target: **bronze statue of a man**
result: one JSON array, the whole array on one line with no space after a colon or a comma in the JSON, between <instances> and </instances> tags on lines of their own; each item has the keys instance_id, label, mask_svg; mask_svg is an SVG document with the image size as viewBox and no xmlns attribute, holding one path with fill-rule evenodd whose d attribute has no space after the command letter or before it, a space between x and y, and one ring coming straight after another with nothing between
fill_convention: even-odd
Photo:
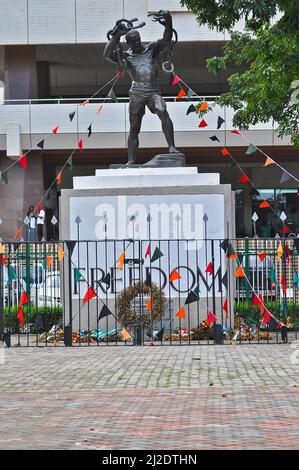
<instances>
[{"instance_id":1,"label":"bronze statue of a man","mask_svg":"<svg viewBox=\"0 0 299 470\"><path fill-rule=\"evenodd\" d=\"M113 31L112 36L105 48L104 53L104 57L108 60L119 65L127 70L132 80L131 88L129 93L130 97L129 111L130 123L130 131L128 139L128 164L136 163L136 155L139 142L138 138L143 117L145 113L145 105L149 108L152 113L157 114L161 121L163 131L169 147L169 153L180 153L176 148L174 142L174 135L173 124L167 111L165 102L158 87L159 57L160 52L171 48L172 37L173 33L172 22L172 18L170 14L167 10L160 10L154 17L155 21L159 21L165 28L163 38L148 44L143 44L138 31L133 27L130 28L123 22L127 20L119 20L116 25ZM125 35L129 50L124 50L120 42L120 37Z\"/></svg>"}]
</instances>

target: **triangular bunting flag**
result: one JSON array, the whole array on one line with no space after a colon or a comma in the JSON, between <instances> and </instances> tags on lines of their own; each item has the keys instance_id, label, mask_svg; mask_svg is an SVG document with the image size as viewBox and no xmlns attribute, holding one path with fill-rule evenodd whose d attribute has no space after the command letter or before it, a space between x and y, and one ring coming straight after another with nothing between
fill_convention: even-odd
<instances>
[{"instance_id":1,"label":"triangular bunting flag","mask_svg":"<svg viewBox=\"0 0 299 470\"><path fill-rule=\"evenodd\" d=\"M69 118L72 123L74 117L76 113L76 111L72 111L74 112L69 113Z\"/></svg>"},{"instance_id":2,"label":"triangular bunting flag","mask_svg":"<svg viewBox=\"0 0 299 470\"><path fill-rule=\"evenodd\" d=\"M215 141L220 142L220 141L216 135L214 135L208 138L212 141Z\"/></svg>"},{"instance_id":3,"label":"triangular bunting flag","mask_svg":"<svg viewBox=\"0 0 299 470\"><path fill-rule=\"evenodd\" d=\"M158 247L156 247L153 254L151 259L151 263L152 263L157 260L163 256L164 256L163 254Z\"/></svg>"},{"instance_id":4,"label":"triangular bunting flag","mask_svg":"<svg viewBox=\"0 0 299 470\"><path fill-rule=\"evenodd\" d=\"M185 301L185 305L188 305L198 301L199 299L198 293L197 295L192 289L188 294L188 295Z\"/></svg>"},{"instance_id":5,"label":"triangular bunting flag","mask_svg":"<svg viewBox=\"0 0 299 470\"><path fill-rule=\"evenodd\" d=\"M270 203L269 205L268 201L265 200L263 201L259 204L260 209L261 208L268 208L270 207Z\"/></svg>"},{"instance_id":6,"label":"triangular bunting flag","mask_svg":"<svg viewBox=\"0 0 299 470\"><path fill-rule=\"evenodd\" d=\"M58 131L59 127L58 125L57 127L53 128L52 131L53 134L56 135Z\"/></svg>"},{"instance_id":7,"label":"triangular bunting flag","mask_svg":"<svg viewBox=\"0 0 299 470\"><path fill-rule=\"evenodd\" d=\"M108 308L106 304L104 304L102 308L98 317L98 322L103 318L107 317L112 314L112 313L109 308Z\"/></svg>"},{"instance_id":8,"label":"triangular bunting flag","mask_svg":"<svg viewBox=\"0 0 299 470\"><path fill-rule=\"evenodd\" d=\"M277 284L277 280L275 270L273 266L271 266L269 273L269 277L276 286Z\"/></svg>"},{"instance_id":9,"label":"triangular bunting flag","mask_svg":"<svg viewBox=\"0 0 299 470\"><path fill-rule=\"evenodd\" d=\"M224 122L225 122L225 120L219 116L218 115L217 129L219 130Z\"/></svg>"},{"instance_id":10,"label":"triangular bunting flag","mask_svg":"<svg viewBox=\"0 0 299 470\"><path fill-rule=\"evenodd\" d=\"M196 112L196 109L194 105L192 103L188 108L186 114L187 115L189 115L191 113Z\"/></svg>"},{"instance_id":11,"label":"triangular bunting flag","mask_svg":"<svg viewBox=\"0 0 299 470\"><path fill-rule=\"evenodd\" d=\"M27 169L28 165L27 164L27 155L23 155L18 161L23 168L26 169Z\"/></svg>"},{"instance_id":12,"label":"triangular bunting flag","mask_svg":"<svg viewBox=\"0 0 299 470\"><path fill-rule=\"evenodd\" d=\"M184 89L182 88L179 92L176 97L176 99L180 99L186 97L187 95Z\"/></svg>"},{"instance_id":13,"label":"triangular bunting flag","mask_svg":"<svg viewBox=\"0 0 299 470\"><path fill-rule=\"evenodd\" d=\"M226 254L227 258L231 259L235 259L237 258L237 254L236 254L234 249L230 241L228 244L227 252Z\"/></svg>"},{"instance_id":14,"label":"triangular bunting flag","mask_svg":"<svg viewBox=\"0 0 299 470\"><path fill-rule=\"evenodd\" d=\"M203 111L207 110L209 107L208 103L205 101L200 105L201 106L197 109L202 112Z\"/></svg>"},{"instance_id":15,"label":"triangular bunting flag","mask_svg":"<svg viewBox=\"0 0 299 470\"><path fill-rule=\"evenodd\" d=\"M248 155L250 155L256 152L257 151L257 147L254 144L250 143L245 153Z\"/></svg>"},{"instance_id":16,"label":"triangular bunting flag","mask_svg":"<svg viewBox=\"0 0 299 470\"><path fill-rule=\"evenodd\" d=\"M188 101L189 100L192 98L196 97L196 93L190 88L188 88L187 97Z\"/></svg>"},{"instance_id":17,"label":"triangular bunting flag","mask_svg":"<svg viewBox=\"0 0 299 470\"><path fill-rule=\"evenodd\" d=\"M280 183L284 183L287 182L292 179L292 175L291 175L286 171L284 170L281 177L280 182Z\"/></svg>"},{"instance_id":18,"label":"triangular bunting flag","mask_svg":"<svg viewBox=\"0 0 299 470\"><path fill-rule=\"evenodd\" d=\"M286 284L286 280L284 274L283 276L282 274L280 283L283 289L284 295L286 292L286 288L287 290Z\"/></svg>"},{"instance_id":19,"label":"triangular bunting flag","mask_svg":"<svg viewBox=\"0 0 299 470\"><path fill-rule=\"evenodd\" d=\"M15 235L15 239L18 240L20 238L21 234L21 229L17 230L17 231Z\"/></svg>"},{"instance_id":20,"label":"triangular bunting flag","mask_svg":"<svg viewBox=\"0 0 299 470\"><path fill-rule=\"evenodd\" d=\"M181 80L175 73L173 79L173 80L171 85L174 86L180 82Z\"/></svg>"},{"instance_id":21,"label":"triangular bunting flag","mask_svg":"<svg viewBox=\"0 0 299 470\"><path fill-rule=\"evenodd\" d=\"M152 302L151 298L149 298L147 303L146 305L146 309L147 311L151 311L152 306Z\"/></svg>"},{"instance_id":22,"label":"triangular bunting flag","mask_svg":"<svg viewBox=\"0 0 299 470\"><path fill-rule=\"evenodd\" d=\"M209 273L207 274L211 275L213 274L213 265L211 261L206 268L205 271L205 273Z\"/></svg>"},{"instance_id":23,"label":"triangular bunting flag","mask_svg":"<svg viewBox=\"0 0 299 470\"><path fill-rule=\"evenodd\" d=\"M114 91L114 90L113 86L108 93L107 98L110 98L113 102L117 103L115 102L118 102L118 100Z\"/></svg>"},{"instance_id":24,"label":"triangular bunting flag","mask_svg":"<svg viewBox=\"0 0 299 470\"><path fill-rule=\"evenodd\" d=\"M185 319L185 311L184 307L181 307L177 312L175 315L177 317L183 319Z\"/></svg>"},{"instance_id":25,"label":"triangular bunting flag","mask_svg":"<svg viewBox=\"0 0 299 470\"><path fill-rule=\"evenodd\" d=\"M229 243L229 239L226 239L222 240L220 244L220 248L224 250L224 252L226 252L228 248Z\"/></svg>"},{"instance_id":26,"label":"triangular bunting flag","mask_svg":"<svg viewBox=\"0 0 299 470\"><path fill-rule=\"evenodd\" d=\"M245 274L243 269L242 266L240 266L236 269L235 274L235 278L244 277L245 277Z\"/></svg>"},{"instance_id":27,"label":"triangular bunting flag","mask_svg":"<svg viewBox=\"0 0 299 470\"><path fill-rule=\"evenodd\" d=\"M162 341L164 335L164 331L165 329L163 326L162 329L156 334L156 338L158 341Z\"/></svg>"},{"instance_id":28,"label":"triangular bunting flag","mask_svg":"<svg viewBox=\"0 0 299 470\"><path fill-rule=\"evenodd\" d=\"M122 270L124 265L125 257L125 252L121 252L123 253L121 254L117 261L118 263L117 270Z\"/></svg>"},{"instance_id":29,"label":"triangular bunting flag","mask_svg":"<svg viewBox=\"0 0 299 470\"><path fill-rule=\"evenodd\" d=\"M224 310L226 314L226 320L228 317L228 304L227 299L226 299L222 307L223 311Z\"/></svg>"},{"instance_id":30,"label":"triangular bunting flag","mask_svg":"<svg viewBox=\"0 0 299 470\"><path fill-rule=\"evenodd\" d=\"M8 184L8 177L7 172L0 171L0 181L2 181L6 184Z\"/></svg>"},{"instance_id":31,"label":"triangular bunting flag","mask_svg":"<svg viewBox=\"0 0 299 470\"><path fill-rule=\"evenodd\" d=\"M78 268L75 268L74 272L75 276L75 281L76 283L79 282L82 277L83 277L82 274Z\"/></svg>"},{"instance_id":32,"label":"triangular bunting flag","mask_svg":"<svg viewBox=\"0 0 299 470\"><path fill-rule=\"evenodd\" d=\"M67 161L68 169L69 172L71 172L73 168L73 161L72 154Z\"/></svg>"},{"instance_id":33,"label":"triangular bunting flag","mask_svg":"<svg viewBox=\"0 0 299 470\"><path fill-rule=\"evenodd\" d=\"M49 269L54 259L54 256L50 255L49 254L46 258L46 265L47 269Z\"/></svg>"},{"instance_id":34,"label":"triangular bunting flag","mask_svg":"<svg viewBox=\"0 0 299 470\"><path fill-rule=\"evenodd\" d=\"M36 144L38 148L39 147L42 151L44 148L44 140L41 140L40 142Z\"/></svg>"},{"instance_id":35,"label":"triangular bunting flag","mask_svg":"<svg viewBox=\"0 0 299 470\"><path fill-rule=\"evenodd\" d=\"M63 259L65 255L65 253L63 249L59 243L57 247L58 259L60 263Z\"/></svg>"},{"instance_id":36,"label":"triangular bunting flag","mask_svg":"<svg viewBox=\"0 0 299 470\"><path fill-rule=\"evenodd\" d=\"M110 273L107 273L104 277L101 282L106 284L107 286L107 290L110 286L111 282L111 277Z\"/></svg>"},{"instance_id":37,"label":"triangular bunting flag","mask_svg":"<svg viewBox=\"0 0 299 470\"><path fill-rule=\"evenodd\" d=\"M171 273L169 277L169 282L173 282L174 281L182 278L182 276L174 269Z\"/></svg>"},{"instance_id":38,"label":"triangular bunting flag","mask_svg":"<svg viewBox=\"0 0 299 470\"><path fill-rule=\"evenodd\" d=\"M18 249L22 244L22 242L13 242L14 251L17 251Z\"/></svg>"},{"instance_id":39,"label":"triangular bunting flag","mask_svg":"<svg viewBox=\"0 0 299 470\"><path fill-rule=\"evenodd\" d=\"M84 140L80 139L77 145L77 149L78 147L82 152L83 148L83 141Z\"/></svg>"},{"instance_id":40,"label":"triangular bunting flag","mask_svg":"<svg viewBox=\"0 0 299 470\"><path fill-rule=\"evenodd\" d=\"M98 115L102 112L103 108L103 107L102 103L99 107L97 112L96 115Z\"/></svg>"},{"instance_id":41,"label":"triangular bunting flag","mask_svg":"<svg viewBox=\"0 0 299 470\"><path fill-rule=\"evenodd\" d=\"M265 162L264 165L265 166L267 166L275 163L276 162L269 157L267 157Z\"/></svg>"},{"instance_id":42,"label":"triangular bunting flag","mask_svg":"<svg viewBox=\"0 0 299 470\"><path fill-rule=\"evenodd\" d=\"M228 152L227 148L222 148L221 150L221 154L224 156L228 156L229 154L229 150Z\"/></svg>"},{"instance_id":43,"label":"triangular bunting flag","mask_svg":"<svg viewBox=\"0 0 299 470\"><path fill-rule=\"evenodd\" d=\"M207 320L208 324L211 324L217 321L217 317L211 312L209 312L208 315Z\"/></svg>"},{"instance_id":44,"label":"triangular bunting flag","mask_svg":"<svg viewBox=\"0 0 299 470\"><path fill-rule=\"evenodd\" d=\"M57 184L60 185L61 184L62 172L61 171L57 174L56 181L57 179Z\"/></svg>"},{"instance_id":45,"label":"triangular bunting flag","mask_svg":"<svg viewBox=\"0 0 299 470\"><path fill-rule=\"evenodd\" d=\"M5 251L4 246L0 241L0 254L3 254Z\"/></svg>"},{"instance_id":46,"label":"triangular bunting flag","mask_svg":"<svg viewBox=\"0 0 299 470\"><path fill-rule=\"evenodd\" d=\"M262 263L265 259L266 255L266 253L262 251L263 252L259 252L257 253L260 260Z\"/></svg>"},{"instance_id":47,"label":"triangular bunting flag","mask_svg":"<svg viewBox=\"0 0 299 470\"><path fill-rule=\"evenodd\" d=\"M88 131L88 137L90 137L92 133L92 125L91 123L87 129Z\"/></svg>"},{"instance_id":48,"label":"triangular bunting flag","mask_svg":"<svg viewBox=\"0 0 299 470\"><path fill-rule=\"evenodd\" d=\"M282 243L280 242L277 249L277 257L279 261L283 255L283 250Z\"/></svg>"},{"instance_id":49,"label":"triangular bunting flag","mask_svg":"<svg viewBox=\"0 0 299 470\"><path fill-rule=\"evenodd\" d=\"M19 304L20 307L24 305L29 302L30 302L30 299L28 297L26 292L24 291L23 291L20 297Z\"/></svg>"},{"instance_id":50,"label":"triangular bunting flag","mask_svg":"<svg viewBox=\"0 0 299 470\"><path fill-rule=\"evenodd\" d=\"M90 287L86 292L83 299L83 305L90 300L95 297L97 297L97 295L95 291Z\"/></svg>"},{"instance_id":51,"label":"triangular bunting flag","mask_svg":"<svg viewBox=\"0 0 299 470\"><path fill-rule=\"evenodd\" d=\"M247 175L244 175L240 178L239 182L245 183L249 182L249 179Z\"/></svg>"},{"instance_id":52,"label":"triangular bunting flag","mask_svg":"<svg viewBox=\"0 0 299 470\"><path fill-rule=\"evenodd\" d=\"M66 240L66 244L68 251L70 257L71 257L76 244L76 241L74 241L68 240L67 242Z\"/></svg>"},{"instance_id":53,"label":"triangular bunting flag","mask_svg":"<svg viewBox=\"0 0 299 470\"><path fill-rule=\"evenodd\" d=\"M9 267L8 273L8 277L7 284L8 286L11 285L12 281L18 278L17 277L15 270L11 267Z\"/></svg>"},{"instance_id":54,"label":"triangular bunting flag","mask_svg":"<svg viewBox=\"0 0 299 470\"><path fill-rule=\"evenodd\" d=\"M240 135L240 132L237 130L236 130L229 131L233 134Z\"/></svg>"},{"instance_id":55,"label":"triangular bunting flag","mask_svg":"<svg viewBox=\"0 0 299 470\"><path fill-rule=\"evenodd\" d=\"M299 285L299 277L297 271L294 272L293 281L294 287L298 287Z\"/></svg>"},{"instance_id":56,"label":"triangular bunting flag","mask_svg":"<svg viewBox=\"0 0 299 470\"><path fill-rule=\"evenodd\" d=\"M84 106L88 104L89 103L89 99L86 99L86 100L80 103L79 106Z\"/></svg>"},{"instance_id":57,"label":"triangular bunting flag","mask_svg":"<svg viewBox=\"0 0 299 470\"><path fill-rule=\"evenodd\" d=\"M18 309L17 318L18 318L20 322L20 326L23 327L24 323L24 314L23 310L19 305Z\"/></svg>"},{"instance_id":58,"label":"triangular bunting flag","mask_svg":"<svg viewBox=\"0 0 299 470\"><path fill-rule=\"evenodd\" d=\"M193 290L194 294L199 298L200 290L200 285L198 284Z\"/></svg>"},{"instance_id":59,"label":"triangular bunting flag","mask_svg":"<svg viewBox=\"0 0 299 470\"><path fill-rule=\"evenodd\" d=\"M208 126L207 122L203 119L202 119L199 124L198 127L200 128L204 128Z\"/></svg>"},{"instance_id":60,"label":"triangular bunting flag","mask_svg":"<svg viewBox=\"0 0 299 470\"><path fill-rule=\"evenodd\" d=\"M148 244L145 254L145 258L148 256L150 256L150 244Z\"/></svg>"}]
</instances>

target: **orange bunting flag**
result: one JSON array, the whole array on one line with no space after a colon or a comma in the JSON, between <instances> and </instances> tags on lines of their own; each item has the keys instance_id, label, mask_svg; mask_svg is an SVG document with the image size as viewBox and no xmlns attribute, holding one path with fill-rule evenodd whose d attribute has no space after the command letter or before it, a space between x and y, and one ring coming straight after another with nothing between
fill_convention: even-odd
<instances>
[{"instance_id":1,"label":"orange bunting flag","mask_svg":"<svg viewBox=\"0 0 299 470\"><path fill-rule=\"evenodd\" d=\"M187 95L184 89L181 89L178 94L177 93L176 99L180 99L186 97Z\"/></svg>"},{"instance_id":2,"label":"orange bunting flag","mask_svg":"<svg viewBox=\"0 0 299 470\"><path fill-rule=\"evenodd\" d=\"M237 278L241 277L245 277L245 274L243 269L242 266L239 266L235 272L235 277Z\"/></svg>"},{"instance_id":3,"label":"orange bunting flag","mask_svg":"<svg viewBox=\"0 0 299 470\"><path fill-rule=\"evenodd\" d=\"M117 261L119 263L117 267L117 270L122 270L124 265L125 257L125 252L123 252L120 256Z\"/></svg>"},{"instance_id":4,"label":"orange bunting flag","mask_svg":"<svg viewBox=\"0 0 299 470\"><path fill-rule=\"evenodd\" d=\"M84 106L89 103L89 99L86 100L80 103L80 106Z\"/></svg>"},{"instance_id":5,"label":"orange bunting flag","mask_svg":"<svg viewBox=\"0 0 299 470\"><path fill-rule=\"evenodd\" d=\"M261 208L269 208L270 206L270 204L265 200L263 201L259 204L260 209Z\"/></svg>"},{"instance_id":6,"label":"orange bunting flag","mask_svg":"<svg viewBox=\"0 0 299 470\"><path fill-rule=\"evenodd\" d=\"M98 115L102 112L103 108L103 107L102 103L99 107L97 112L96 115Z\"/></svg>"},{"instance_id":7,"label":"orange bunting flag","mask_svg":"<svg viewBox=\"0 0 299 470\"><path fill-rule=\"evenodd\" d=\"M146 306L146 310L149 311L151 310L152 306L152 302L151 298L149 298L147 303Z\"/></svg>"},{"instance_id":8,"label":"orange bunting flag","mask_svg":"<svg viewBox=\"0 0 299 470\"><path fill-rule=\"evenodd\" d=\"M20 297L19 303L19 307L23 306L24 305L29 302L30 302L30 299L28 297L26 292L24 291L23 291Z\"/></svg>"},{"instance_id":9,"label":"orange bunting flag","mask_svg":"<svg viewBox=\"0 0 299 470\"><path fill-rule=\"evenodd\" d=\"M16 232L15 237L15 239L18 240L20 238L21 234L21 229L20 229Z\"/></svg>"},{"instance_id":10,"label":"orange bunting flag","mask_svg":"<svg viewBox=\"0 0 299 470\"><path fill-rule=\"evenodd\" d=\"M259 252L257 253L260 260L262 263L265 259L266 255L266 253L262 251L263 252Z\"/></svg>"},{"instance_id":11,"label":"orange bunting flag","mask_svg":"<svg viewBox=\"0 0 299 470\"><path fill-rule=\"evenodd\" d=\"M55 136L57 134L59 127L58 125L57 127L52 129L52 132Z\"/></svg>"},{"instance_id":12,"label":"orange bunting flag","mask_svg":"<svg viewBox=\"0 0 299 470\"><path fill-rule=\"evenodd\" d=\"M27 157L26 155L22 155L22 156L18 161L24 169L27 169Z\"/></svg>"},{"instance_id":13,"label":"orange bunting flag","mask_svg":"<svg viewBox=\"0 0 299 470\"><path fill-rule=\"evenodd\" d=\"M57 249L59 262L61 262L63 259L65 255L65 253L61 246L58 243L58 247Z\"/></svg>"},{"instance_id":14,"label":"orange bunting flag","mask_svg":"<svg viewBox=\"0 0 299 470\"><path fill-rule=\"evenodd\" d=\"M172 85L173 86L179 83L181 80L175 73L173 78Z\"/></svg>"},{"instance_id":15,"label":"orange bunting flag","mask_svg":"<svg viewBox=\"0 0 299 470\"><path fill-rule=\"evenodd\" d=\"M182 278L182 276L174 269L171 273L169 277L169 282L173 282L174 281Z\"/></svg>"},{"instance_id":16,"label":"orange bunting flag","mask_svg":"<svg viewBox=\"0 0 299 470\"><path fill-rule=\"evenodd\" d=\"M274 160L269 157L267 157L266 162L265 160L264 166L267 166L275 163Z\"/></svg>"},{"instance_id":17,"label":"orange bunting flag","mask_svg":"<svg viewBox=\"0 0 299 470\"><path fill-rule=\"evenodd\" d=\"M24 313L22 308L20 307L18 307L18 311L17 318L18 318L20 322L20 323L21 328L24 324Z\"/></svg>"},{"instance_id":18,"label":"orange bunting flag","mask_svg":"<svg viewBox=\"0 0 299 470\"><path fill-rule=\"evenodd\" d=\"M185 319L185 311L184 307L181 307L177 312L175 315L177 317L183 319Z\"/></svg>"},{"instance_id":19,"label":"orange bunting flag","mask_svg":"<svg viewBox=\"0 0 299 470\"><path fill-rule=\"evenodd\" d=\"M81 138L77 145L77 146L82 152L83 148L83 141Z\"/></svg>"},{"instance_id":20,"label":"orange bunting flag","mask_svg":"<svg viewBox=\"0 0 299 470\"><path fill-rule=\"evenodd\" d=\"M210 325L211 324L217 321L217 317L211 312L209 312L208 315L207 321Z\"/></svg>"},{"instance_id":21,"label":"orange bunting flag","mask_svg":"<svg viewBox=\"0 0 299 470\"><path fill-rule=\"evenodd\" d=\"M200 111L204 111L208 109L209 107L208 103L204 101L198 109Z\"/></svg>"},{"instance_id":22,"label":"orange bunting flag","mask_svg":"<svg viewBox=\"0 0 299 470\"><path fill-rule=\"evenodd\" d=\"M200 128L204 128L208 126L207 122L203 119L202 119L198 126Z\"/></svg>"},{"instance_id":23,"label":"orange bunting flag","mask_svg":"<svg viewBox=\"0 0 299 470\"><path fill-rule=\"evenodd\" d=\"M280 242L278 247L277 250L277 257L279 261L283 255L283 250L282 243Z\"/></svg>"},{"instance_id":24,"label":"orange bunting flag","mask_svg":"<svg viewBox=\"0 0 299 470\"><path fill-rule=\"evenodd\" d=\"M46 262L47 269L49 269L54 259L54 256L50 255L48 257L47 255Z\"/></svg>"},{"instance_id":25,"label":"orange bunting flag","mask_svg":"<svg viewBox=\"0 0 299 470\"><path fill-rule=\"evenodd\" d=\"M57 180L57 184L60 185L61 183L62 174L61 171L60 171L57 176L56 178Z\"/></svg>"},{"instance_id":26,"label":"orange bunting flag","mask_svg":"<svg viewBox=\"0 0 299 470\"><path fill-rule=\"evenodd\" d=\"M0 244L0 254L4 254L5 251L4 246L1 242Z\"/></svg>"},{"instance_id":27,"label":"orange bunting flag","mask_svg":"<svg viewBox=\"0 0 299 470\"><path fill-rule=\"evenodd\" d=\"M120 333L123 341L126 341L132 338L129 332L124 328L123 328Z\"/></svg>"},{"instance_id":28,"label":"orange bunting flag","mask_svg":"<svg viewBox=\"0 0 299 470\"><path fill-rule=\"evenodd\" d=\"M223 156L228 156L229 154L229 150L228 152L227 148L223 148L222 147L221 152Z\"/></svg>"},{"instance_id":29,"label":"orange bunting flag","mask_svg":"<svg viewBox=\"0 0 299 470\"><path fill-rule=\"evenodd\" d=\"M89 288L85 294L83 300L83 305L87 302L98 295L96 293L92 288Z\"/></svg>"}]
</instances>

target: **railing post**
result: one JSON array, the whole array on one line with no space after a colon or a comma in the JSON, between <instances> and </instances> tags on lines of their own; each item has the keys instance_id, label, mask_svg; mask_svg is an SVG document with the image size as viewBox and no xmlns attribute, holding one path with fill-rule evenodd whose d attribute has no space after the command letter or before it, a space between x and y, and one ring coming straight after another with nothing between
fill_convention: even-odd
<instances>
[{"instance_id":1,"label":"railing post","mask_svg":"<svg viewBox=\"0 0 299 470\"><path fill-rule=\"evenodd\" d=\"M249 238L247 237L245 237L245 273L248 279L250 279L250 273L249 254ZM250 291L248 283L246 281L245 286L246 300L248 303L250 299L249 298Z\"/></svg>"},{"instance_id":2,"label":"railing post","mask_svg":"<svg viewBox=\"0 0 299 470\"><path fill-rule=\"evenodd\" d=\"M69 312L68 324L64 326L64 343L66 347L71 347L72 345L72 268L71 257L72 253L71 252L71 248L69 248L68 253L68 271L67 275L68 279L68 314Z\"/></svg>"},{"instance_id":3,"label":"railing post","mask_svg":"<svg viewBox=\"0 0 299 470\"><path fill-rule=\"evenodd\" d=\"M4 264L0 263L0 338L2 341L4 334L4 304L3 300L4 294L3 275L3 265Z\"/></svg>"}]
</instances>

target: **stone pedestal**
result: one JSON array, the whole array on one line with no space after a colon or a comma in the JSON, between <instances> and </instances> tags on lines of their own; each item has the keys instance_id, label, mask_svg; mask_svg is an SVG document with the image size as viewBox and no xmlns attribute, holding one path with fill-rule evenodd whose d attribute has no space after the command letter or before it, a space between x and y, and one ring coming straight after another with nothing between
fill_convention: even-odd
<instances>
[{"instance_id":1,"label":"stone pedestal","mask_svg":"<svg viewBox=\"0 0 299 470\"><path fill-rule=\"evenodd\" d=\"M102 299L117 316L117 301L119 293L139 280L144 281L148 272L152 272L152 282L162 286L168 304L162 323L172 318L176 311L183 306L189 291L199 285L200 300L186 307L186 318L179 321L177 316L171 324L172 329L177 326L193 328L212 311L222 319L223 315L221 304L228 293L224 292L220 280L227 269L227 261L219 245L219 240L234 236L234 211L231 186L220 184L219 174L200 174L195 167L159 168L141 168L97 170L95 176L74 178L74 190L62 190L61 200L60 221L61 239L77 240L78 226L75 221L79 215L81 222L79 226L80 250L75 249L72 258L74 265L81 268ZM92 300L86 308L88 315L80 308L80 322L81 328L94 329L101 304L98 300ZM77 311L80 304L77 287L72 283L73 312ZM116 326L115 318L111 316L100 321L101 329ZM116 270L117 260L125 248L125 261L123 270ZM214 280L205 271L207 265L214 258ZM113 281L108 290L102 282L102 278L109 272ZM168 281L173 268L180 272L181 278L173 282ZM156 247L164 254L157 260L151 260ZM87 289L87 282L80 282L81 299ZM144 309L143 301L138 298L138 309ZM150 241L151 256L145 256ZM74 328L79 326L76 314ZM128 239L136 240L127 247Z\"/></svg>"}]
</instances>

